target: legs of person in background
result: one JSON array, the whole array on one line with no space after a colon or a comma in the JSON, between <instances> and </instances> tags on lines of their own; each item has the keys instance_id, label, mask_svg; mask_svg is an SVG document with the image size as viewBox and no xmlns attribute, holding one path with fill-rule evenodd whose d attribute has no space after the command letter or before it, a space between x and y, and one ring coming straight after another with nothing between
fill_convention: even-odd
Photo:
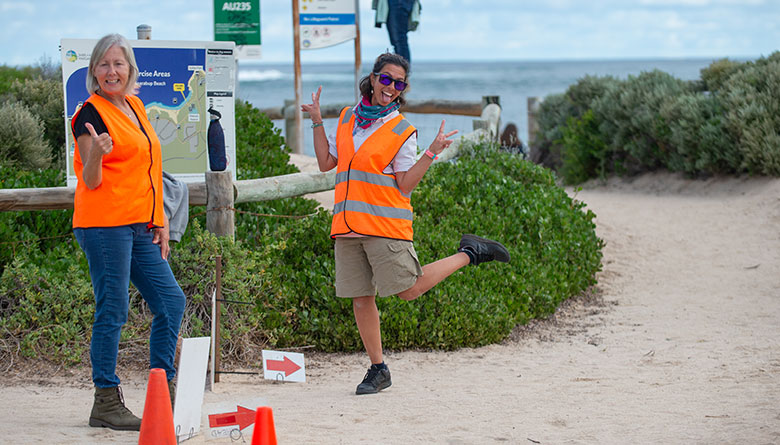
<instances>
[{"instance_id":1,"label":"legs of person in background","mask_svg":"<svg viewBox=\"0 0 780 445\"><path fill-rule=\"evenodd\" d=\"M407 36L409 20L412 10L413 0L389 0L389 10L386 24L391 44L393 45L395 53L404 57L407 61L411 62Z\"/></svg>"}]
</instances>

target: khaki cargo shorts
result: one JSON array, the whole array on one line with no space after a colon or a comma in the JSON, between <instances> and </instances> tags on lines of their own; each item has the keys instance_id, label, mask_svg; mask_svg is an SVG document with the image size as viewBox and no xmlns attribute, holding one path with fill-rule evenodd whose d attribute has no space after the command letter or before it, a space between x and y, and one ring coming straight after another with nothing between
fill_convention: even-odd
<instances>
[{"instance_id":1,"label":"khaki cargo shorts","mask_svg":"<svg viewBox=\"0 0 780 445\"><path fill-rule=\"evenodd\" d=\"M336 274L335 286L337 296L347 298L366 296L374 296L378 293L380 297L394 295L410 288L414 285L418 277L422 275L422 270L412 242L375 237L340 237L335 239L335 252Z\"/></svg>"}]
</instances>

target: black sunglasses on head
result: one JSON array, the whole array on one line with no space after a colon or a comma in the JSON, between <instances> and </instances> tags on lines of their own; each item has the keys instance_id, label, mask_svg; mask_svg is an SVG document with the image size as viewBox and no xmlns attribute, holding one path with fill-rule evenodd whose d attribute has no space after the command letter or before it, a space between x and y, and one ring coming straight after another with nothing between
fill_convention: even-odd
<instances>
[{"instance_id":1,"label":"black sunglasses on head","mask_svg":"<svg viewBox=\"0 0 780 445\"><path fill-rule=\"evenodd\" d=\"M408 83L404 81L400 80L394 79L387 74L374 72L373 74L378 77L378 79L381 84L386 86L392 83L394 84L394 88L398 91L404 91L408 85Z\"/></svg>"}]
</instances>

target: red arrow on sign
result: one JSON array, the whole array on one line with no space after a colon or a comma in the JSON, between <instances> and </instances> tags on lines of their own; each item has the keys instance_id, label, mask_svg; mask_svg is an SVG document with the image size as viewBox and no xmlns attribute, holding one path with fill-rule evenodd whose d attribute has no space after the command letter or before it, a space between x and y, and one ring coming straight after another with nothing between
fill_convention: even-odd
<instances>
[{"instance_id":1,"label":"red arrow on sign","mask_svg":"<svg viewBox=\"0 0 780 445\"><path fill-rule=\"evenodd\" d=\"M210 428L225 427L234 425L238 425L240 431L254 423L256 415L255 411L246 408L238 404L236 412L216 414L209 415L209 424Z\"/></svg>"},{"instance_id":2,"label":"red arrow on sign","mask_svg":"<svg viewBox=\"0 0 780 445\"><path fill-rule=\"evenodd\" d=\"M286 356L285 356L283 362L282 360L267 360L266 366L269 371L283 371L286 377L302 368Z\"/></svg>"}]
</instances>

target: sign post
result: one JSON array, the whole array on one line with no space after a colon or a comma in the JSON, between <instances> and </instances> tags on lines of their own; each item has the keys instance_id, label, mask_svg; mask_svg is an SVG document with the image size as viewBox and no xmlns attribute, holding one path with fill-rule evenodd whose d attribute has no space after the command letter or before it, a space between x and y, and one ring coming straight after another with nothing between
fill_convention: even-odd
<instances>
[{"instance_id":1,"label":"sign post","mask_svg":"<svg viewBox=\"0 0 780 445\"><path fill-rule=\"evenodd\" d=\"M300 51L323 48L339 44L354 39L355 43L355 100L359 98L358 84L361 62L359 32L359 5L358 0L292 0L293 12L294 47L295 99L296 112L295 117L295 135L287 134L288 144L295 153L302 153L303 146L301 99Z\"/></svg>"},{"instance_id":2,"label":"sign post","mask_svg":"<svg viewBox=\"0 0 780 445\"><path fill-rule=\"evenodd\" d=\"M237 59L259 59L261 55L260 0L242 1L220 0L214 0L214 41L232 41L236 43Z\"/></svg>"}]
</instances>

